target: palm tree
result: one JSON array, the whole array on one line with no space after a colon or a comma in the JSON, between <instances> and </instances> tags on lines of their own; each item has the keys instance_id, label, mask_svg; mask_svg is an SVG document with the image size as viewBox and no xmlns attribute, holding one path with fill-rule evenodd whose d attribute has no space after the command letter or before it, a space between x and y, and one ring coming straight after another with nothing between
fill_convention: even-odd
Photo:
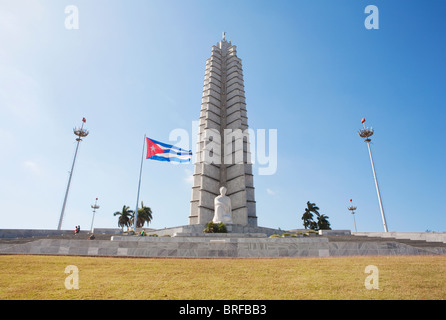
<instances>
[{"instance_id":1,"label":"palm tree","mask_svg":"<svg viewBox=\"0 0 446 320\"><path fill-rule=\"evenodd\" d=\"M317 226L317 225L313 220L313 211L318 217L319 215L319 211L318 213L319 208L317 207L315 203L310 203L308 200L307 202L307 208L305 208L305 211L302 217L304 228L305 226L305 229L309 228L315 230L315 229Z\"/></svg>"},{"instance_id":2,"label":"palm tree","mask_svg":"<svg viewBox=\"0 0 446 320\"><path fill-rule=\"evenodd\" d=\"M129 210L130 207L125 205L124 205L121 212L118 211L114 213L114 216L119 216L118 221L118 226L123 228L124 230L124 226L125 226L129 227L131 224L131 218L134 212L133 210Z\"/></svg>"},{"instance_id":3,"label":"palm tree","mask_svg":"<svg viewBox=\"0 0 446 320\"><path fill-rule=\"evenodd\" d=\"M143 227L146 222L148 227L149 224L153 219L152 215L152 211L150 207L148 207L144 206L143 202L141 202L141 208L138 209L137 222L137 228L139 228Z\"/></svg>"},{"instance_id":4,"label":"palm tree","mask_svg":"<svg viewBox=\"0 0 446 320\"><path fill-rule=\"evenodd\" d=\"M317 207L315 203L311 203L308 201L307 200L307 204L308 210L311 210L309 211L314 212L316 215L320 215L319 214L318 210L320 210L319 207Z\"/></svg>"},{"instance_id":5,"label":"palm tree","mask_svg":"<svg viewBox=\"0 0 446 320\"><path fill-rule=\"evenodd\" d=\"M303 223L303 224L306 230L309 226L310 227L313 217L313 215L309 209L307 208L305 208L305 211L302 217Z\"/></svg>"},{"instance_id":6,"label":"palm tree","mask_svg":"<svg viewBox=\"0 0 446 320\"><path fill-rule=\"evenodd\" d=\"M329 217L323 214L319 214L319 207L317 207L315 203L311 203L307 200L307 208L305 208L305 211L302 217L303 222L305 229L317 230L321 229L326 230L330 230L330 224L328 220ZM317 217L317 222L313 220L313 212Z\"/></svg>"},{"instance_id":7,"label":"palm tree","mask_svg":"<svg viewBox=\"0 0 446 320\"><path fill-rule=\"evenodd\" d=\"M331 230L329 221L328 220L329 217L323 214L319 215L318 216L318 221L317 223L318 229L323 230Z\"/></svg>"}]
</instances>

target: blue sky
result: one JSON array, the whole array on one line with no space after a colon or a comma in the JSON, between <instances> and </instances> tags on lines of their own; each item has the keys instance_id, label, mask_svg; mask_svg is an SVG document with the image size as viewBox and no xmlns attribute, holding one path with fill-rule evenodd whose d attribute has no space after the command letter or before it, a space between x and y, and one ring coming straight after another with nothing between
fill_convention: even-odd
<instances>
[{"instance_id":1,"label":"blue sky","mask_svg":"<svg viewBox=\"0 0 446 320\"><path fill-rule=\"evenodd\" d=\"M307 201L315 202L329 219L334 229L353 229L353 220L347 209L350 198L358 208L356 218L358 231L383 231L379 207L367 147L357 134L363 116L375 130L371 145L389 231L446 231L444 198L446 193L446 155L444 138L446 49L444 15L446 4L442 0L386 1L309 0L293 1L207 1L179 0L148 1L2 0L0 7L0 169L0 228L57 228L58 222L75 148L75 137L71 131L85 116L90 134L80 146L62 228L71 229L80 224L84 230L90 227L92 212L90 206L98 196L100 207L95 218L95 227L117 227L117 218L112 215L124 205L135 207L143 135L168 143L170 133L176 129L186 130L192 137L193 123L199 116L206 59L224 31L242 58L249 126L254 129L278 129L277 173L271 175L257 175L259 165L253 166L259 226L285 229L302 228L301 217ZM153 210L154 220L150 227L161 228L188 224L193 165L176 165L146 160L144 164L140 199ZM379 30L369 30L364 27L365 7L371 3L379 8ZM67 30L64 23L68 4L79 8L79 30Z\"/></svg>"}]
</instances>

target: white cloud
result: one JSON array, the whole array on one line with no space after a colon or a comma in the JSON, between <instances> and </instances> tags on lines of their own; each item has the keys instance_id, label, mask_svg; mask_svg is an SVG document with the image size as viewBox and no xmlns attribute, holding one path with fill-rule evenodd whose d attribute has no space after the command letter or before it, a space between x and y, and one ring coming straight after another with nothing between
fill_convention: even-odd
<instances>
[{"instance_id":1,"label":"white cloud","mask_svg":"<svg viewBox=\"0 0 446 320\"><path fill-rule=\"evenodd\" d=\"M37 175L39 175L43 172L42 171L40 167L37 163L30 160L28 160L23 162L23 166L28 170Z\"/></svg>"},{"instance_id":2,"label":"white cloud","mask_svg":"<svg viewBox=\"0 0 446 320\"><path fill-rule=\"evenodd\" d=\"M267 188L266 191L269 195L275 195L276 193L276 192L269 188Z\"/></svg>"}]
</instances>

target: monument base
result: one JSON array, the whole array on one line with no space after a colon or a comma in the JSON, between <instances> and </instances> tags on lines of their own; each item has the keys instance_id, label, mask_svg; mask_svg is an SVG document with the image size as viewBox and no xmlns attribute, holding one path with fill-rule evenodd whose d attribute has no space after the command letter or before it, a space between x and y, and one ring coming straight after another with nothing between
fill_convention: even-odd
<instances>
[{"instance_id":1,"label":"monument base","mask_svg":"<svg viewBox=\"0 0 446 320\"><path fill-rule=\"evenodd\" d=\"M262 235L262 237L268 237L274 234L282 235L284 233L289 232L287 231L278 229L263 227L247 226L235 224L227 224L226 226L228 231L227 236L237 237L236 234L248 238L249 234L253 234ZM155 230L147 233L147 235L168 236L174 237L176 235L180 235L180 233L183 238L189 235L195 235L199 234L202 236L206 234L202 232L206 228L206 224L197 224L193 225L187 225L174 227Z\"/></svg>"},{"instance_id":2,"label":"monument base","mask_svg":"<svg viewBox=\"0 0 446 320\"><path fill-rule=\"evenodd\" d=\"M209 238L263 238L267 238L267 234L263 233L176 233L171 237L183 238L187 238L191 237L192 238L196 237Z\"/></svg>"},{"instance_id":3,"label":"monument base","mask_svg":"<svg viewBox=\"0 0 446 320\"><path fill-rule=\"evenodd\" d=\"M302 237L267 238L264 233L245 233L205 234L201 232L184 234L178 233L174 236L132 236L108 235L108 239L103 235L98 235L97 240L86 240L88 234L86 232L76 235L52 236L37 238L0 239L0 255L5 254L61 255L82 256L143 257L147 258L156 257L188 258L263 258L296 257L380 256L411 255L446 255L446 244L439 242L429 242L417 240L401 240L390 238L372 237L346 234L330 235L318 235ZM200 229L200 226L184 226L160 230L167 233L182 230ZM285 231L258 227L257 230L272 231Z\"/></svg>"}]
</instances>

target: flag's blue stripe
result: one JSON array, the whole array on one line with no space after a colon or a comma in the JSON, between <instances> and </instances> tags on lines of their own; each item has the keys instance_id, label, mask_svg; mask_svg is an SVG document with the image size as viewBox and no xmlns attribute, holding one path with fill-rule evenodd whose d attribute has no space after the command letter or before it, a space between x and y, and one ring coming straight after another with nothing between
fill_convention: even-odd
<instances>
[{"instance_id":1,"label":"flag's blue stripe","mask_svg":"<svg viewBox=\"0 0 446 320\"><path fill-rule=\"evenodd\" d=\"M190 158L186 159L182 159L175 157L163 157L155 155L147 159L161 161L174 162L178 162L182 163L189 162L192 160Z\"/></svg>"},{"instance_id":2,"label":"flag's blue stripe","mask_svg":"<svg viewBox=\"0 0 446 320\"><path fill-rule=\"evenodd\" d=\"M183 156L192 155L192 151L182 151L180 152L175 150L169 149L164 149L165 153L173 154Z\"/></svg>"},{"instance_id":3,"label":"flag's blue stripe","mask_svg":"<svg viewBox=\"0 0 446 320\"><path fill-rule=\"evenodd\" d=\"M179 155L167 153L159 153L155 156L166 158L173 158L186 159L190 159L191 157L191 155Z\"/></svg>"}]
</instances>

